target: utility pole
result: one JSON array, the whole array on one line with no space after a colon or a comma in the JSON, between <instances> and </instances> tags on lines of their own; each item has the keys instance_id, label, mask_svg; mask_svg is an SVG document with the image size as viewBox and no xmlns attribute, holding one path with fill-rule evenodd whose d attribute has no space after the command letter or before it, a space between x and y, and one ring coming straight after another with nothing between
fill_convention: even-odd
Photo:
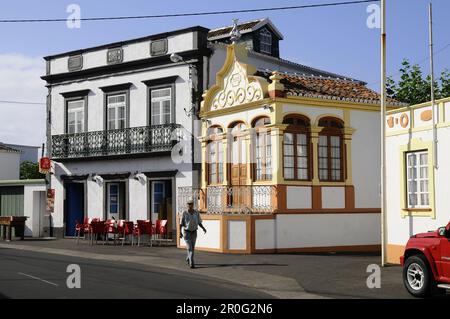
<instances>
[{"instance_id":1,"label":"utility pole","mask_svg":"<svg viewBox=\"0 0 450 319\"><path fill-rule=\"evenodd\" d=\"M381 266L384 267L386 263L386 236L385 232L386 198L386 191L385 187L386 177L386 169L385 165L386 161L385 141L386 121L386 0L381 0L381 91L380 95L381 105L381 174L380 179L381 219Z\"/></svg>"},{"instance_id":2,"label":"utility pole","mask_svg":"<svg viewBox=\"0 0 450 319\"><path fill-rule=\"evenodd\" d=\"M436 113L434 85L434 79L435 81L434 72L434 60L433 37L433 25L432 8L432 4L430 1L429 6L429 30L430 52L430 66L431 88L431 98L432 112L433 128L432 132L433 144L433 168L434 170L438 168L437 155L437 133L436 128L438 117Z\"/></svg>"}]
</instances>

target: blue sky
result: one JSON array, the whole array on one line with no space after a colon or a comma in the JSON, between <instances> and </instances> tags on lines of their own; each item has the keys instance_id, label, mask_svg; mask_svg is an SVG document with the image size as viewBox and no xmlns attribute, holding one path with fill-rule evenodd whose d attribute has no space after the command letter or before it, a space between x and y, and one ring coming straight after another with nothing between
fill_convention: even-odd
<instances>
[{"instance_id":1,"label":"blue sky","mask_svg":"<svg viewBox=\"0 0 450 319\"><path fill-rule=\"evenodd\" d=\"M45 89L32 87L41 82L29 80L30 90L22 90L23 73L35 78L43 69L42 56L122 40L198 25L213 28L231 24L231 18L238 18L242 21L268 16L286 37L281 43L281 56L290 60L363 80L371 87L378 90L379 74L379 29L369 29L366 24L367 16L367 3L348 6L213 16L98 22L82 22L81 29L68 29L64 22L24 24L0 24L0 58L13 64L0 63L0 71L23 72L16 86L0 87L0 100L22 100L45 101ZM67 5L74 3L80 5L82 17L137 15L241 9L334 2L339 0L292 0L266 1L203 0L189 1L184 0L158 1L130 0L126 1L86 0L52 0L34 1L17 0L0 3L0 19L29 18L65 18ZM421 66L428 73L428 37L428 0L387 0L388 52L388 74L397 74L402 58L407 58L414 62L422 61ZM450 0L433 0L434 11L435 45L437 50L450 43L450 21L447 16L450 11ZM0 140L30 144L40 144L40 138L17 138L13 133L0 129ZM450 46L437 55L435 61L436 73L450 66ZM22 113L31 109L43 116L39 106L14 106L14 111ZM27 121L18 117L19 123L8 120L11 129L16 130ZM13 108L0 103L0 108Z\"/></svg>"}]
</instances>

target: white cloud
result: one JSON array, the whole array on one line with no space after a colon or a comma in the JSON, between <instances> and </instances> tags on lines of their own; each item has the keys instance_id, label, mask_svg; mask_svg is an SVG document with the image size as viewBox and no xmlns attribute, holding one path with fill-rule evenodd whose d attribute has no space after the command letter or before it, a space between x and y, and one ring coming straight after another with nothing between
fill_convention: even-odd
<instances>
[{"instance_id":1,"label":"white cloud","mask_svg":"<svg viewBox=\"0 0 450 319\"><path fill-rule=\"evenodd\" d=\"M31 57L20 54L10 53L0 54L0 100L7 101L21 101L45 103L47 91L45 87L45 82L39 78L45 74L45 61L40 57ZM46 116L45 111L45 105L39 105L9 104L0 102L0 142L40 146L45 140L45 131L46 127L45 120Z\"/></svg>"}]
</instances>

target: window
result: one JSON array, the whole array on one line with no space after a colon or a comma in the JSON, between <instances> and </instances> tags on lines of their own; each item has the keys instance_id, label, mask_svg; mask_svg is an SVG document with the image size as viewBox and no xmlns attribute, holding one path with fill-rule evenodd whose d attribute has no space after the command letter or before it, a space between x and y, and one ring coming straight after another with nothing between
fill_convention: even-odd
<instances>
[{"instance_id":1,"label":"window","mask_svg":"<svg viewBox=\"0 0 450 319\"><path fill-rule=\"evenodd\" d=\"M429 179L428 174L428 155L427 151L419 151L417 152L406 153L406 162L407 190L407 202L408 208L426 208L430 206L429 199L429 194L428 183Z\"/></svg>"},{"instance_id":2,"label":"window","mask_svg":"<svg viewBox=\"0 0 450 319\"><path fill-rule=\"evenodd\" d=\"M126 94L121 94L107 95L107 130L121 129L125 128L126 124Z\"/></svg>"},{"instance_id":3,"label":"window","mask_svg":"<svg viewBox=\"0 0 450 319\"><path fill-rule=\"evenodd\" d=\"M272 52L272 36L270 32L266 29L265 28L260 31L260 52L268 54L271 54Z\"/></svg>"},{"instance_id":4,"label":"window","mask_svg":"<svg viewBox=\"0 0 450 319\"><path fill-rule=\"evenodd\" d=\"M333 118L324 118L319 121L319 126L323 128L319 135L318 152L319 179L322 181L343 181L343 159L342 134L343 124L341 120Z\"/></svg>"},{"instance_id":5,"label":"window","mask_svg":"<svg viewBox=\"0 0 450 319\"><path fill-rule=\"evenodd\" d=\"M283 170L285 179L302 180L310 180L310 143L309 130L310 124L308 119L300 116L291 116L284 119L283 124L289 124L284 134L283 141Z\"/></svg>"},{"instance_id":6,"label":"window","mask_svg":"<svg viewBox=\"0 0 450 319\"><path fill-rule=\"evenodd\" d=\"M271 163L272 157L271 140L271 136L270 131L264 126L270 124L270 119L266 117L262 117L255 121L254 126L256 130L255 153L255 180L272 180L272 167Z\"/></svg>"},{"instance_id":7,"label":"window","mask_svg":"<svg viewBox=\"0 0 450 319\"><path fill-rule=\"evenodd\" d=\"M171 124L172 97L171 88L163 88L161 89L155 89L151 90L151 124L152 125Z\"/></svg>"},{"instance_id":8,"label":"window","mask_svg":"<svg viewBox=\"0 0 450 319\"><path fill-rule=\"evenodd\" d=\"M79 133L84 132L84 122L85 120L84 115L85 101L86 100L82 99L67 101L67 133L71 134L74 133Z\"/></svg>"},{"instance_id":9,"label":"window","mask_svg":"<svg viewBox=\"0 0 450 319\"><path fill-rule=\"evenodd\" d=\"M223 146L222 142L221 137L218 137L218 134L222 134L223 130L219 127L211 127L208 131L208 136L211 141L207 144L208 164L208 181L210 184L219 183L223 183Z\"/></svg>"}]
</instances>

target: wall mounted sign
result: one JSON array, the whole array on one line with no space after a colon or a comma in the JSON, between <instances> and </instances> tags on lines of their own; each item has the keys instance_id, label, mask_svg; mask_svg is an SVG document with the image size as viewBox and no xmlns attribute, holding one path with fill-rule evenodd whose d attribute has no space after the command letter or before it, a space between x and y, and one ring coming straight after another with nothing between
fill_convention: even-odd
<instances>
[{"instance_id":1,"label":"wall mounted sign","mask_svg":"<svg viewBox=\"0 0 450 319\"><path fill-rule=\"evenodd\" d=\"M39 172L42 174L46 174L50 172L51 166L51 160L47 157L42 157L39 161Z\"/></svg>"},{"instance_id":2,"label":"wall mounted sign","mask_svg":"<svg viewBox=\"0 0 450 319\"><path fill-rule=\"evenodd\" d=\"M46 209L48 213L53 213L54 211L55 193L55 189L47 189L47 205Z\"/></svg>"},{"instance_id":3,"label":"wall mounted sign","mask_svg":"<svg viewBox=\"0 0 450 319\"><path fill-rule=\"evenodd\" d=\"M75 56L70 56L68 59L68 70L71 71L81 70L83 65L83 59L82 55L77 55Z\"/></svg>"},{"instance_id":4,"label":"wall mounted sign","mask_svg":"<svg viewBox=\"0 0 450 319\"><path fill-rule=\"evenodd\" d=\"M108 64L112 64L119 63L123 61L123 49L121 48L111 48L113 49L108 49L107 54L107 62Z\"/></svg>"},{"instance_id":5,"label":"wall mounted sign","mask_svg":"<svg viewBox=\"0 0 450 319\"><path fill-rule=\"evenodd\" d=\"M159 39L161 40L156 40L151 42L150 45L150 55L153 56L163 55L167 53L168 49L168 46L167 39Z\"/></svg>"}]
</instances>

